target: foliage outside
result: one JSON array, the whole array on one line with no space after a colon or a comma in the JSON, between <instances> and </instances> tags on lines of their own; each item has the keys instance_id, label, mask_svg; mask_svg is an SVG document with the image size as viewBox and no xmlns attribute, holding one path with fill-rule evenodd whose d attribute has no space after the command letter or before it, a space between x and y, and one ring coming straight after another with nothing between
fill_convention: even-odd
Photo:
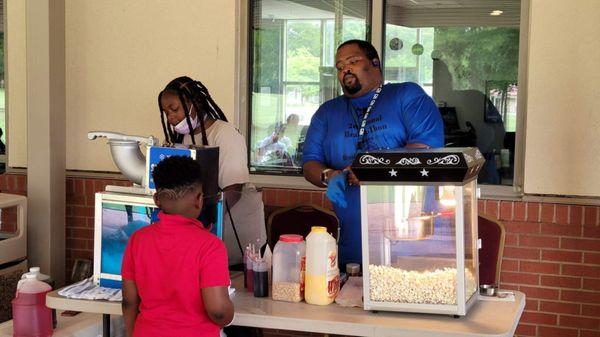
<instances>
[{"instance_id":1,"label":"foliage outside","mask_svg":"<svg viewBox=\"0 0 600 337\"><path fill-rule=\"evenodd\" d=\"M485 91L485 81L517 81L518 69L519 28L494 27L454 27L450 28L435 28L434 49L440 53L442 59L447 65L454 78L454 88L461 90L472 89Z\"/></svg>"}]
</instances>

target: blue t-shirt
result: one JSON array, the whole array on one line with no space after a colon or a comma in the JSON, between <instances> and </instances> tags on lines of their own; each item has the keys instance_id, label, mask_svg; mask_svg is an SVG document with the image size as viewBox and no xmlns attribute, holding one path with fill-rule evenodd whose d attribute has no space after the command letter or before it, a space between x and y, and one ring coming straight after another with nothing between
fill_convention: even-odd
<instances>
[{"instance_id":1,"label":"blue t-shirt","mask_svg":"<svg viewBox=\"0 0 600 337\"><path fill-rule=\"evenodd\" d=\"M434 147L442 147L444 139L442 118L433 100L415 83L406 82L398 84L386 84L372 109L368 118L362 142L362 150L370 150L402 148L408 144L421 143ZM368 107L376 91L371 91L363 96L352 99L342 96L330 100L321 105L312 118L306 137L303 153L303 164L309 161L319 161L329 168L342 169L352 164L357 152L358 134L364 110ZM350 262L361 263L360 199L358 186L349 186L346 191L347 208L334 207L341 224L339 247L339 259L341 267Z\"/></svg>"}]
</instances>

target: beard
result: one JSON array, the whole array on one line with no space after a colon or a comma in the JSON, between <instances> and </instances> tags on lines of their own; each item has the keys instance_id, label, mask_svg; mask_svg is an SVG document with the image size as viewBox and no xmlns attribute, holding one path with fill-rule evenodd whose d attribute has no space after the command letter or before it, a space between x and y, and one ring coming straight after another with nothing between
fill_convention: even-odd
<instances>
[{"instance_id":1,"label":"beard","mask_svg":"<svg viewBox=\"0 0 600 337\"><path fill-rule=\"evenodd\" d=\"M349 73L343 76L343 83L342 85L344 89L344 90L347 94L352 95L358 92L362 89L362 86L359 80L354 74ZM351 82L349 83L346 81L347 77L351 77L350 76L354 78L354 82L353 83Z\"/></svg>"}]
</instances>

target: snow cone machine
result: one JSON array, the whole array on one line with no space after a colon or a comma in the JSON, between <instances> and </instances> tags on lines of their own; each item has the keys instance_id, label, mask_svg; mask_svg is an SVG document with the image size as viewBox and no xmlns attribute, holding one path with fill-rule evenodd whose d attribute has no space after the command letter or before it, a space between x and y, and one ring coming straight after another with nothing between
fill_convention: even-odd
<instances>
[{"instance_id":1,"label":"snow cone machine","mask_svg":"<svg viewBox=\"0 0 600 337\"><path fill-rule=\"evenodd\" d=\"M121 268L122 258L129 238L133 232L156 221L158 211L153 199L155 189L152 173L155 166L166 157L177 155L191 157L199 162L202 170L204 201L203 209L200 219L206 226L212 226L212 233L222 238L223 199L218 186L218 173L219 151L218 147L177 145L158 146L158 141L154 136L145 137L125 135L120 133L99 131L88 133L88 139L107 138L113 160L123 175L132 182L134 186L106 186L106 191L96 193L95 198L94 266L94 282L104 287L121 288Z\"/></svg>"},{"instance_id":2,"label":"snow cone machine","mask_svg":"<svg viewBox=\"0 0 600 337\"><path fill-rule=\"evenodd\" d=\"M438 314L465 315L477 299L478 286L477 203L477 175L485 161L478 148L442 148L438 149L404 149L359 153L352 166L353 171L361 182L361 209L364 309Z\"/></svg>"}]
</instances>

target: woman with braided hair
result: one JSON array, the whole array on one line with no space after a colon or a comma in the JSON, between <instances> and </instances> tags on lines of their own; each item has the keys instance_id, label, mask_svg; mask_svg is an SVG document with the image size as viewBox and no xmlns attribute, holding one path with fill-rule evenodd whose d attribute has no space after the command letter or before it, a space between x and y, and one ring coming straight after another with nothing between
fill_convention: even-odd
<instances>
[{"instance_id":1,"label":"woman with braided hair","mask_svg":"<svg viewBox=\"0 0 600 337\"><path fill-rule=\"evenodd\" d=\"M230 264L237 264L242 263L242 245L246 245L251 242L262 244L266 241L266 232L264 224L264 208L261 195L249 182L249 174L247 162L247 149L244 138L234 126L228 122L222 111L211 97L206 87L199 81L194 80L186 76L181 76L168 83L164 90L160 92L158 98L161 120L166 142L171 143L202 146L219 146L219 160L218 185L225 192L226 211L223 218L223 239L227 247Z\"/></svg>"}]
</instances>

